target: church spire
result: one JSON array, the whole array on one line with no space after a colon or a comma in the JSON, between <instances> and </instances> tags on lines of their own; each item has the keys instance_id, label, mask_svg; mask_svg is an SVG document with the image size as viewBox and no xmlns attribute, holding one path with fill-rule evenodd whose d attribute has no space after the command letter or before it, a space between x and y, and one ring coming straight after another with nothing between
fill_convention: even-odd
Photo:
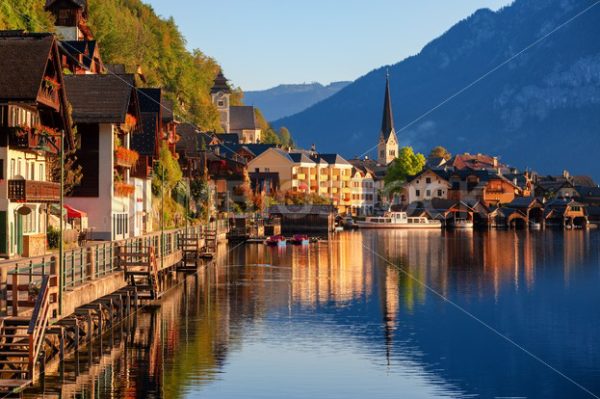
<instances>
[{"instance_id":1,"label":"church spire","mask_svg":"<svg viewBox=\"0 0 600 399\"><path fill-rule=\"evenodd\" d=\"M383 117L382 119L381 134L386 142L393 131L395 133L390 92L389 83L389 69L386 73L386 86L384 100Z\"/></svg>"}]
</instances>

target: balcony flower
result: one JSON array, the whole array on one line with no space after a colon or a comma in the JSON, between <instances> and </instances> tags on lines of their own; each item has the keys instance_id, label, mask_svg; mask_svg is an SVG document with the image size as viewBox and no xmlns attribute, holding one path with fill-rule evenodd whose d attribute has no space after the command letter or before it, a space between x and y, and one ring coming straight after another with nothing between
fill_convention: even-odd
<instances>
[{"instance_id":1,"label":"balcony flower","mask_svg":"<svg viewBox=\"0 0 600 399\"><path fill-rule=\"evenodd\" d=\"M139 155L136 151L128 149L119 145L115 150L115 155L116 163L121 166L130 167L134 166L139 159Z\"/></svg>"},{"instance_id":2,"label":"balcony flower","mask_svg":"<svg viewBox=\"0 0 600 399\"><path fill-rule=\"evenodd\" d=\"M128 197L132 195L135 191L135 187L133 185L126 183L118 181L117 181L115 182L114 183L114 194L119 197Z\"/></svg>"}]
</instances>

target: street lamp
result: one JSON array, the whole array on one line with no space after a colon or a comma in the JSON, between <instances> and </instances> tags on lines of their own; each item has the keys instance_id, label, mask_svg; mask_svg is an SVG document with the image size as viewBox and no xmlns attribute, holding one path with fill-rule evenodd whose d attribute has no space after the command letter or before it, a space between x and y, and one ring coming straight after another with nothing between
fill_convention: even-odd
<instances>
[{"instance_id":1,"label":"street lamp","mask_svg":"<svg viewBox=\"0 0 600 399\"><path fill-rule=\"evenodd\" d=\"M48 133L40 134L40 141L37 147L42 151L48 151L48 145L58 152L59 156L60 170L60 185L59 208L59 261L58 265L59 275L59 279L58 283L59 287L58 297L59 305L58 313L62 315L63 301L64 269L63 261L64 253L63 242L64 220L63 218L64 202L64 130L60 130L60 147L56 144Z\"/></svg>"}]
</instances>

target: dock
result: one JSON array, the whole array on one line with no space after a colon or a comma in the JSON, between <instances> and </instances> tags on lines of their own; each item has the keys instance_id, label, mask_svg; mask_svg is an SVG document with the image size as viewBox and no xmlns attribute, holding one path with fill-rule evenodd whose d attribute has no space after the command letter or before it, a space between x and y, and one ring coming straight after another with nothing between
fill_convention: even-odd
<instances>
[{"instance_id":1,"label":"dock","mask_svg":"<svg viewBox=\"0 0 600 399\"><path fill-rule=\"evenodd\" d=\"M195 272L215 256L218 246L218 231L196 226L154 233L121 241L99 242L64 252L61 273L58 254L26 259L12 260L0 263L0 270L2 298L0 305L0 394L19 397L20 392L35 382L51 363L63 359L66 354L79 349L81 344L88 342L110 330L144 303L160 299L164 291L165 281L168 275L175 272Z\"/></svg>"}]
</instances>

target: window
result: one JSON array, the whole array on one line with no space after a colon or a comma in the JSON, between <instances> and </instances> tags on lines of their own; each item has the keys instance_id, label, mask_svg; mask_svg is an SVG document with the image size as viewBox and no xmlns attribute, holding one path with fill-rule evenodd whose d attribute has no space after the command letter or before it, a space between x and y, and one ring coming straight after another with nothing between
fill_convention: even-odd
<instances>
[{"instance_id":1,"label":"window","mask_svg":"<svg viewBox=\"0 0 600 399\"><path fill-rule=\"evenodd\" d=\"M416 190L415 195L417 196L415 197L420 197L420 190Z\"/></svg>"},{"instance_id":2,"label":"window","mask_svg":"<svg viewBox=\"0 0 600 399\"><path fill-rule=\"evenodd\" d=\"M270 168L264 168L264 171L268 173L269 171L270 173Z\"/></svg>"},{"instance_id":3,"label":"window","mask_svg":"<svg viewBox=\"0 0 600 399\"><path fill-rule=\"evenodd\" d=\"M219 102L218 100L218 106L220 107L224 106L224 101L220 100Z\"/></svg>"},{"instance_id":4,"label":"window","mask_svg":"<svg viewBox=\"0 0 600 399\"><path fill-rule=\"evenodd\" d=\"M431 190L426 190L426 197L431 197Z\"/></svg>"},{"instance_id":5,"label":"window","mask_svg":"<svg viewBox=\"0 0 600 399\"><path fill-rule=\"evenodd\" d=\"M10 169L9 176L10 178L14 178L16 174L16 165L15 167L16 162L15 159L11 159L10 162Z\"/></svg>"},{"instance_id":6,"label":"window","mask_svg":"<svg viewBox=\"0 0 600 399\"><path fill-rule=\"evenodd\" d=\"M426 180L426 184L431 184L431 178L427 177Z\"/></svg>"},{"instance_id":7,"label":"window","mask_svg":"<svg viewBox=\"0 0 600 399\"><path fill-rule=\"evenodd\" d=\"M443 192L442 190L438 190L437 193L438 197L442 197L443 196Z\"/></svg>"},{"instance_id":8,"label":"window","mask_svg":"<svg viewBox=\"0 0 600 399\"><path fill-rule=\"evenodd\" d=\"M39 166L39 174L38 179L42 181L44 181L46 180L44 172L44 166L45 165L41 164Z\"/></svg>"},{"instance_id":9,"label":"window","mask_svg":"<svg viewBox=\"0 0 600 399\"><path fill-rule=\"evenodd\" d=\"M35 180L35 163L31 162L30 165L30 180Z\"/></svg>"}]
</instances>

